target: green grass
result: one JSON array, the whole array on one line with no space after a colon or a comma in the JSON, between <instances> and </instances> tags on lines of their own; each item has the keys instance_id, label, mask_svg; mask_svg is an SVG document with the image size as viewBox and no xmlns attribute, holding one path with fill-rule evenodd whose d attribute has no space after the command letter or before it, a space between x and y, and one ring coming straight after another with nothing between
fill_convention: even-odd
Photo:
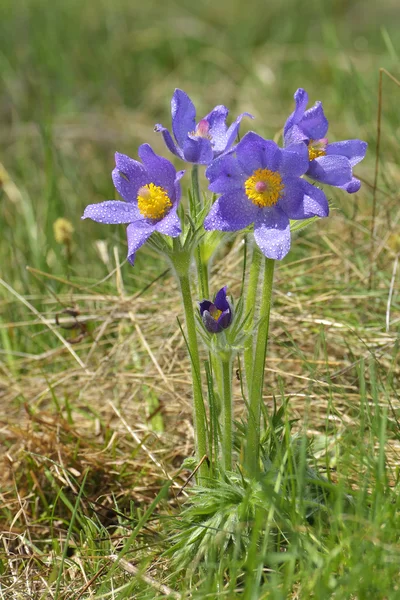
<instances>
[{"instance_id":1,"label":"green grass","mask_svg":"<svg viewBox=\"0 0 400 600\"><path fill-rule=\"evenodd\" d=\"M166 597L270 599L399 599L399 489L399 314L398 275L391 283L399 249L399 87L384 77L380 173L374 239L370 235L375 158L378 69L381 65L398 77L399 39L396 2L334 2L188 1L140 3L134 0L98 1L3 0L0 6L0 279L0 442L3 450L0 465L0 599L152 599ZM168 267L147 248L140 252L134 269L125 263L125 229L79 220L86 204L115 197L110 176L115 149L135 157L139 143L148 142L166 156L162 141L152 130L155 123L169 124L169 100L176 86L192 95L200 114L223 102L235 114L249 110L257 119L246 126L276 140L293 105L292 95L299 86L324 103L333 140L359 137L370 142L368 156L355 172L366 182L355 197L332 192L333 216L298 233L291 252L277 270L265 388L266 407L287 403L281 439L266 438L266 443L275 444L276 464L285 466L280 480L268 481L256 495L240 486L228 509L232 522L252 506L250 525L228 530L222 523L207 542L208 561L186 577L166 553L177 535L189 535L191 523L180 516L186 489L176 498L189 473L178 469L192 448L189 369L175 317L180 315L176 285L168 273L146 289ZM218 289L222 277L236 296L240 290L240 249L233 243L214 259L212 290ZM74 225L70 256L54 239L53 224L61 216ZM321 501L311 520L307 493L315 483L310 468L324 478L317 486ZM239 385L236 381L237 418L243 413ZM55 333L77 342L67 351ZM247 535L249 546L245 557L237 550ZM390 328L386 332L387 306L391 284ZM296 443L286 433L292 419ZM209 514L213 498L205 499L205 515ZM173 477L167 497L163 485ZM76 307L77 317L62 311ZM57 320L75 329L58 327Z\"/></svg>"}]
</instances>

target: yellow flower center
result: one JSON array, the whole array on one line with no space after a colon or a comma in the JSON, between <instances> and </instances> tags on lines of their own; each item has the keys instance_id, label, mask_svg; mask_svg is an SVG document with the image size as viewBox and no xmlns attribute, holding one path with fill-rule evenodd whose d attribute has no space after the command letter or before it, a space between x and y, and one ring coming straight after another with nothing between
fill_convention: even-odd
<instances>
[{"instance_id":1,"label":"yellow flower center","mask_svg":"<svg viewBox=\"0 0 400 600\"><path fill-rule=\"evenodd\" d=\"M274 206L282 195L282 192L285 186L279 173L266 169L257 169L245 182L245 191L247 196L256 206L263 207L267 207Z\"/></svg>"},{"instance_id":2,"label":"yellow flower center","mask_svg":"<svg viewBox=\"0 0 400 600\"><path fill-rule=\"evenodd\" d=\"M172 203L166 191L161 187L151 183L141 187L138 191L138 195L137 198L139 211L144 217L155 220L159 220L167 214L172 206Z\"/></svg>"},{"instance_id":3,"label":"yellow flower center","mask_svg":"<svg viewBox=\"0 0 400 600\"><path fill-rule=\"evenodd\" d=\"M323 138L318 140L314 140L310 139L308 147L309 161L313 160L321 156L326 156L326 151L327 139Z\"/></svg>"},{"instance_id":4,"label":"yellow flower center","mask_svg":"<svg viewBox=\"0 0 400 600\"><path fill-rule=\"evenodd\" d=\"M210 307L209 311L214 320L217 321L222 313L222 311L218 309L214 306L215 307Z\"/></svg>"}]
</instances>

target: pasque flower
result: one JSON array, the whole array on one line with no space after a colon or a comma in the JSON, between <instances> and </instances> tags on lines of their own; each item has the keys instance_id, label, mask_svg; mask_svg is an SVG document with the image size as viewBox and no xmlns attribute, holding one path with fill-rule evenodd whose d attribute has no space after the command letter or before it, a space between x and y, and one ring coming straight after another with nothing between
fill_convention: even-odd
<instances>
[{"instance_id":1,"label":"pasque flower","mask_svg":"<svg viewBox=\"0 0 400 600\"><path fill-rule=\"evenodd\" d=\"M177 208L180 200L181 190L179 181L185 171L177 172L171 162L166 159L155 154L150 145L144 144L139 147L138 153L142 163L120 153L115 154L116 167L112 172L112 178L116 189L125 201L112 200L86 206L82 219L89 218L100 223L113 224L127 224L128 259L133 265L136 251L143 245L153 232L158 232L176 238L181 232L180 220L177 214Z\"/></svg>"},{"instance_id":2,"label":"pasque flower","mask_svg":"<svg viewBox=\"0 0 400 600\"><path fill-rule=\"evenodd\" d=\"M226 295L227 286L225 286L219 290L215 297L214 303L208 300L199 301L199 307L201 318L206 329L211 333L219 333L230 325L232 320L232 311Z\"/></svg>"},{"instance_id":3,"label":"pasque flower","mask_svg":"<svg viewBox=\"0 0 400 600\"><path fill-rule=\"evenodd\" d=\"M216 159L205 171L210 182L209 189L214 192L222 194L213 205L204 222L204 229L209 230L234 231L245 228L254 223L254 234L256 242L266 257L274 259L282 259L290 249L290 219L295 220L305 219L313 216L326 217L329 212L328 202L323 191L301 178L309 167L308 148L303 142L291 145L285 149L280 149L274 141L264 139L253 132L248 132L234 150Z\"/></svg>"},{"instance_id":4,"label":"pasque flower","mask_svg":"<svg viewBox=\"0 0 400 600\"><path fill-rule=\"evenodd\" d=\"M329 143L326 137L328 129L328 121L324 113L321 102L317 102L310 108L306 110L308 102L308 93L303 89L299 87L294 96L296 107L294 111L287 120L284 127L284 140L285 146L302 141L307 143L310 163L306 175L319 182L342 188L348 192L353 193L359 190L361 183L357 178L353 177L352 168L364 158L367 147L367 143L358 139Z\"/></svg>"},{"instance_id":5,"label":"pasque flower","mask_svg":"<svg viewBox=\"0 0 400 600\"><path fill-rule=\"evenodd\" d=\"M172 129L176 142L175 143L168 129L159 124L155 125L155 131L161 132L168 148L171 152L185 161L197 164L209 164L217 156L231 148L236 138L241 121L244 116L253 117L248 113L243 113L227 128L226 119L229 111L224 105L217 105L209 114L196 123L196 110L189 96L180 89L176 89L173 95L171 103L172 123Z\"/></svg>"}]
</instances>

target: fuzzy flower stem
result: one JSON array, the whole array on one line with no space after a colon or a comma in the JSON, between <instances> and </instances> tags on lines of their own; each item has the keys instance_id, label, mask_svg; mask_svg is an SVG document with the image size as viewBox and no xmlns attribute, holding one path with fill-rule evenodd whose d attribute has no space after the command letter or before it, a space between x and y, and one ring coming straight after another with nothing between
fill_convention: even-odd
<instances>
[{"instance_id":1,"label":"fuzzy flower stem","mask_svg":"<svg viewBox=\"0 0 400 600\"><path fill-rule=\"evenodd\" d=\"M233 419L232 410L232 357L230 353L221 359L222 369L223 399L222 413L223 415L222 442L223 465L226 471L232 470L232 448L233 444L232 431L232 423Z\"/></svg>"},{"instance_id":2,"label":"fuzzy flower stem","mask_svg":"<svg viewBox=\"0 0 400 600\"><path fill-rule=\"evenodd\" d=\"M178 275L186 319L187 339L190 354L192 374L193 388L194 413L197 459L200 461L204 456L208 454L207 449L206 415L202 391L201 382L200 362L192 298L188 271L181 273L177 271ZM208 469L205 460L199 470L199 475L198 482L200 483L202 478L206 477Z\"/></svg>"},{"instance_id":3,"label":"fuzzy flower stem","mask_svg":"<svg viewBox=\"0 0 400 600\"><path fill-rule=\"evenodd\" d=\"M209 298L208 266L208 262L202 260L202 241L197 246L195 252L195 258L198 276L199 286L199 295L204 299ZM202 209L202 204L199 183L199 170L198 165L194 164L191 172L192 180L192 186L193 208L196 213ZM191 215L195 219L196 215Z\"/></svg>"},{"instance_id":4,"label":"fuzzy flower stem","mask_svg":"<svg viewBox=\"0 0 400 600\"><path fill-rule=\"evenodd\" d=\"M250 475L257 477L259 468L260 422L265 363L268 339L274 267L275 260L266 258L263 283L261 295L260 318L260 322L258 329L254 359L254 363L250 388L249 414L247 443L245 460L247 469Z\"/></svg>"},{"instance_id":5,"label":"fuzzy flower stem","mask_svg":"<svg viewBox=\"0 0 400 600\"><path fill-rule=\"evenodd\" d=\"M249 333L253 328L257 290L261 267L262 255L256 244L253 249L252 260L250 268L245 305L245 315L249 315L246 327L246 333ZM249 391L251 386L253 366L253 337L249 336L244 349L244 362L246 379Z\"/></svg>"}]
</instances>

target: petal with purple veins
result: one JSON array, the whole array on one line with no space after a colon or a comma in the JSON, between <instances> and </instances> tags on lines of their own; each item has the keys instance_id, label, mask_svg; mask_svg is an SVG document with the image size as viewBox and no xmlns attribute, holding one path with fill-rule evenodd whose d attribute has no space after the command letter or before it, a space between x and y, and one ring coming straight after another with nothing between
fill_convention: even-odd
<instances>
[{"instance_id":1,"label":"petal with purple veins","mask_svg":"<svg viewBox=\"0 0 400 600\"><path fill-rule=\"evenodd\" d=\"M213 303L209 300L204 300L200 302L198 302L200 314L202 316L205 310L209 311L210 308L212 304Z\"/></svg>"},{"instance_id":2,"label":"petal with purple veins","mask_svg":"<svg viewBox=\"0 0 400 600\"><path fill-rule=\"evenodd\" d=\"M177 216L176 209L171 209L170 211L163 219L156 223L155 230L162 234L167 235L171 237L175 237L179 236L182 231L181 228L181 223L179 217Z\"/></svg>"},{"instance_id":3,"label":"petal with purple veins","mask_svg":"<svg viewBox=\"0 0 400 600\"><path fill-rule=\"evenodd\" d=\"M230 306L227 300L226 295L227 286L222 287L217 293L215 297L214 303L218 310L223 311L224 311L230 308Z\"/></svg>"},{"instance_id":4,"label":"petal with purple veins","mask_svg":"<svg viewBox=\"0 0 400 600\"><path fill-rule=\"evenodd\" d=\"M179 146L182 148L189 132L194 131L195 127L196 110L191 100L187 94L180 89L176 89L172 98L171 104L172 124L173 132Z\"/></svg>"},{"instance_id":5,"label":"petal with purple veins","mask_svg":"<svg viewBox=\"0 0 400 600\"><path fill-rule=\"evenodd\" d=\"M161 132L167 147L173 154L184 160L184 157L182 151L175 143L168 129L159 124L154 127L155 132Z\"/></svg>"},{"instance_id":6,"label":"petal with purple veins","mask_svg":"<svg viewBox=\"0 0 400 600\"><path fill-rule=\"evenodd\" d=\"M294 93L294 98L296 106L294 111L288 118L285 124L284 129L284 135L286 136L287 132L295 125L300 122L305 112L308 101L308 94L304 89L300 88Z\"/></svg>"},{"instance_id":7,"label":"petal with purple veins","mask_svg":"<svg viewBox=\"0 0 400 600\"><path fill-rule=\"evenodd\" d=\"M234 143L237 137L241 121L244 117L248 117L252 119L255 117L249 113L245 112L238 116L234 122L230 126L226 133L225 147L223 151L229 150Z\"/></svg>"},{"instance_id":8,"label":"petal with purple veins","mask_svg":"<svg viewBox=\"0 0 400 600\"><path fill-rule=\"evenodd\" d=\"M289 219L299 219L303 218L303 205L304 193L302 185L302 180L300 178L290 177L283 178L284 187L283 194L278 203L278 207L287 215Z\"/></svg>"},{"instance_id":9,"label":"petal with purple veins","mask_svg":"<svg viewBox=\"0 0 400 600\"><path fill-rule=\"evenodd\" d=\"M266 140L260 136L253 132L248 132L243 138L236 147L236 153L238 161L244 172L250 175L256 170L262 168L266 168L273 171L278 171L282 158L282 151L273 140Z\"/></svg>"},{"instance_id":10,"label":"petal with purple veins","mask_svg":"<svg viewBox=\"0 0 400 600\"><path fill-rule=\"evenodd\" d=\"M337 155L326 155L317 158L311 161L307 173L309 177L323 183L335 186L341 186L350 182L352 177L352 170L350 162L346 157Z\"/></svg>"},{"instance_id":11,"label":"petal with purple veins","mask_svg":"<svg viewBox=\"0 0 400 600\"><path fill-rule=\"evenodd\" d=\"M167 192L170 199L174 200L175 190L175 185L176 172L175 168L170 161L156 154L149 144L142 144L138 150L138 154L147 170L150 181L156 185L164 188Z\"/></svg>"},{"instance_id":12,"label":"petal with purple veins","mask_svg":"<svg viewBox=\"0 0 400 600\"><path fill-rule=\"evenodd\" d=\"M220 327L216 320L213 317L208 310L203 311L202 319L203 323L207 330L212 333L217 333L220 331Z\"/></svg>"},{"instance_id":13,"label":"petal with purple veins","mask_svg":"<svg viewBox=\"0 0 400 600\"><path fill-rule=\"evenodd\" d=\"M365 156L368 144L362 140L356 139L352 139L328 144L326 149L327 155L339 155L344 156L348 158L352 167L359 163Z\"/></svg>"},{"instance_id":14,"label":"petal with purple veins","mask_svg":"<svg viewBox=\"0 0 400 600\"><path fill-rule=\"evenodd\" d=\"M329 124L323 110L322 103L318 100L314 105L314 106L307 110L298 124L299 126L310 139L317 140L325 137L327 133Z\"/></svg>"},{"instance_id":15,"label":"petal with purple veins","mask_svg":"<svg viewBox=\"0 0 400 600\"><path fill-rule=\"evenodd\" d=\"M134 204L121 201L114 201L110 200L95 204L88 205L85 210L82 219L89 218L97 222L107 224L116 224L131 223L135 221L143 219L136 205Z\"/></svg>"},{"instance_id":16,"label":"petal with purple veins","mask_svg":"<svg viewBox=\"0 0 400 600\"><path fill-rule=\"evenodd\" d=\"M153 232L155 228L153 224L150 224L145 221L139 221L141 222L132 223L127 227L127 231L128 253L127 257L129 262L133 265L136 251L143 245Z\"/></svg>"},{"instance_id":17,"label":"petal with purple veins","mask_svg":"<svg viewBox=\"0 0 400 600\"><path fill-rule=\"evenodd\" d=\"M227 132L226 119L229 111L224 105L218 105L204 118L209 124L209 130L212 140L213 152L219 153L226 149L226 133Z\"/></svg>"},{"instance_id":18,"label":"petal with purple veins","mask_svg":"<svg viewBox=\"0 0 400 600\"><path fill-rule=\"evenodd\" d=\"M236 231L245 228L255 221L260 209L256 206L248 199L243 190L236 190L227 193L218 198L211 208L204 221L204 230Z\"/></svg>"},{"instance_id":19,"label":"petal with purple veins","mask_svg":"<svg viewBox=\"0 0 400 600\"><path fill-rule=\"evenodd\" d=\"M218 324L221 329L226 329L230 324L232 320L232 313L230 307L229 308L222 312L218 319Z\"/></svg>"},{"instance_id":20,"label":"petal with purple veins","mask_svg":"<svg viewBox=\"0 0 400 600\"><path fill-rule=\"evenodd\" d=\"M309 158L307 145L303 142L295 143L288 146L282 150L282 162L279 171L283 176L288 175L294 177L299 177L304 174L305 174L309 166Z\"/></svg>"},{"instance_id":21,"label":"petal with purple veins","mask_svg":"<svg viewBox=\"0 0 400 600\"><path fill-rule=\"evenodd\" d=\"M213 152L210 140L203 138L199 136L188 136L182 147L184 157L186 161L191 162L197 164L210 164L213 158Z\"/></svg>"},{"instance_id":22,"label":"petal with purple veins","mask_svg":"<svg viewBox=\"0 0 400 600\"><path fill-rule=\"evenodd\" d=\"M127 156L119 153L115 153L116 168L112 172L112 177L114 185L120 195L128 202L136 202L138 189L149 182L148 174L147 171L143 165Z\"/></svg>"},{"instance_id":23,"label":"petal with purple veins","mask_svg":"<svg viewBox=\"0 0 400 600\"><path fill-rule=\"evenodd\" d=\"M290 246L290 224L289 219L282 210L275 206L261 211L255 223L254 230L255 241L264 255L269 258L280 260L289 252Z\"/></svg>"},{"instance_id":24,"label":"petal with purple veins","mask_svg":"<svg viewBox=\"0 0 400 600\"><path fill-rule=\"evenodd\" d=\"M236 157L232 152L230 152L215 159L207 168L205 174L209 181L210 181L209 190L215 193L225 193L231 190L242 188L246 176Z\"/></svg>"},{"instance_id":25,"label":"petal with purple veins","mask_svg":"<svg viewBox=\"0 0 400 600\"><path fill-rule=\"evenodd\" d=\"M361 185L361 181L357 178L353 177L350 182L340 187L349 193L355 193L360 189Z\"/></svg>"}]
</instances>

